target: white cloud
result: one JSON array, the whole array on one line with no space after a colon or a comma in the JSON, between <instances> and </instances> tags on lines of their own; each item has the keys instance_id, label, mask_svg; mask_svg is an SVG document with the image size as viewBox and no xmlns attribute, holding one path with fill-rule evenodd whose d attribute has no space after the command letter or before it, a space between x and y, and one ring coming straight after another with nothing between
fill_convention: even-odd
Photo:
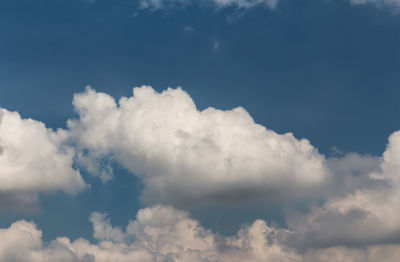
<instances>
[{"instance_id":1,"label":"white cloud","mask_svg":"<svg viewBox=\"0 0 400 262\"><path fill-rule=\"evenodd\" d=\"M242 261L255 262L335 262L339 261L354 262L376 262L380 261L391 262L397 261L400 254L400 247L396 245L376 245L361 249L354 248L336 247L324 249L314 249L302 254L298 253L286 245L287 239L294 232L269 226L262 220L257 220L239 230L235 236L226 237L215 234L204 228L186 212L163 206L157 206L150 208L146 208L139 211L136 220L130 221L125 231L118 230L118 234L124 234L124 239L105 236L96 236L96 228L105 227L113 230L112 226L105 219L104 215L97 214L93 216L101 216L100 220L92 219L95 230L95 236L99 242L93 243L81 238L74 241L64 237L60 237L48 244L42 243L41 232L33 222L21 221L15 222L8 228L0 229L0 261L15 262L49 262L53 261L74 262L159 262L163 261L180 262L238 262Z\"/></svg>"},{"instance_id":2,"label":"white cloud","mask_svg":"<svg viewBox=\"0 0 400 262\"><path fill-rule=\"evenodd\" d=\"M177 6L185 7L196 3L215 6L216 8L220 8L233 7L241 9L247 9L252 8L256 6L264 6L271 9L277 8L278 0L204 0L200 1L184 0L140 0L139 4L142 9L158 10L167 8Z\"/></svg>"},{"instance_id":3,"label":"white cloud","mask_svg":"<svg viewBox=\"0 0 400 262\"><path fill-rule=\"evenodd\" d=\"M287 231L269 227L263 220L257 220L252 224L241 229L235 237L226 237L218 236L200 226L199 222L189 217L188 213L165 206L156 206L151 208L147 208L139 211L136 220L130 222L124 232L126 240L99 237L96 234L96 228L102 227L113 228L106 222L92 219L95 230L95 236L100 242L92 245L88 240L80 239L72 242L67 238L58 238L49 245L44 245L41 239L41 233L32 222L20 221L16 222L6 229L0 229L0 261L28 261L32 262L63 261L121 262L125 261L134 262L149 262L170 261L183 262L187 261L198 262L216 261L223 262L237 262L245 260L251 262L284 261L296 261L298 255L282 246L279 241L283 241Z\"/></svg>"},{"instance_id":4,"label":"white cloud","mask_svg":"<svg viewBox=\"0 0 400 262\"><path fill-rule=\"evenodd\" d=\"M133 173L141 177L145 185L143 198L148 203L167 203L180 204L213 201L232 201L252 199L273 198L277 196L288 197L298 196L318 185L327 177L327 171L324 165L324 159L306 139L297 140L291 133L281 135L255 123L249 114L241 107L226 111L209 108L199 112L188 94L180 89L169 89L157 94L151 87L145 86L133 90L134 96L121 98L118 105L112 97L106 94L96 92L89 88L83 93L75 95L73 103L81 119L70 120L68 124L72 137L82 149L88 150L88 159L96 159L110 155Z\"/></svg>"},{"instance_id":5,"label":"white cloud","mask_svg":"<svg viewBox=\"0 0 400 262\"><path fill-rule=\"evenodd\" d=\"M5 110L0 108L0 206L14 207L17 208L24 205L30 205L36 202L37 198L37 193L44 192L51 192L57 190L61 190L71 194L75 194L86 186L80 175L80 173L72 168L74 153L73 149L64 145L64 141L67 137L66 130L60 130L54 131L45 127L43 123L29 119L22 119L18 113Z\"/></svg>"},{"instance_id":6,"label":"white cloud","mask_svg":"<svg viewBox=\"0 0 400 262\"><path fill-rule=\"evenodd\" d=\"M256 220L252 225L244 227L233 237L224 237L205 229L186 212L169 207L157 206L140 210L136 220L130 222L125 230L112 226L105 214L93 213L90 218L93 224L94 237L99 243L94 244L82 239L71 242L68 238L59 238L48 245L42 243L40 230L31 222L21 221L14 223L10 228L0 230L0 261L223 261L310 261L371 261L394 261L399 254L400 226L400 145L400 131L393 133L382 157L362 156L352 153L343 156L326 159L305 139L298 140L290 133L280 135L256 123L242 107L224 111L211 108L199 111L188 94L179 88L158 93L148 86L133 89L133 97L122 97L118 103L111 96L88 89L83 93L75 95L73 103L80 118L68 121L68 130L53 130L46 128L43 123L29 119L22 119L18 113L0 109L0 207L31 206L37 201L38 193L59 190L74 194L86 186L78 171L72 168L74 159L105 181L109 179L112 171L105 158L110 158L141 178L146 186L142 198L148 203L182 205L208 202L277 199L303 196L317 192L319 197L326 197L324 205L314 207L306 214L290 214L287 219L290 230L270 227L262 220ZM21 250L14 250L13 245L20 242Z\"/></svg>"}]
</instances>

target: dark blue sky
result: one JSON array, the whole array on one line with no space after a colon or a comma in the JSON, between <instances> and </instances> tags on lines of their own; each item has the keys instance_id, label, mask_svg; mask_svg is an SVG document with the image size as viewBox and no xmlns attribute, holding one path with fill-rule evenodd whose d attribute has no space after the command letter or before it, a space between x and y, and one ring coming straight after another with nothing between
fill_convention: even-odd
<instances>
[{"instance_id":1,"label":"dark blue sky","mask_svg":"<svg viewBox=\"0 0 400 262\"><path fill-rule=\"evenodd\" d=\"M66 120L74 115L71 102L73 94L83 91L87 84L99 91L107 92L117 98L131 95L132 87L147 84L158 90L180 86L190 94L199 108L213 107L225 109L242 106L261 124L280 133L292 131L298 138L305 137L324 154L330 155L333 146L345 152L379 155L383 152L389 134L400 128L398 98L400 94L400 16L388 9L371 5L353 6L347 1L299 1L291 0L281 1L275 11L263 7L242 11L232 8L217 10L211 7L194 5L184 8L174 8L159 11L139 10L136 1L120 1L98 0L92 3L81 0L2 0L0 4L0 107L18 111L25 117L30 117L44 122L51 127L64 127ZM133 177L127 175L104 186L95 181L90 194L86 191L76 198L60 194L43 200L42 211L34 214L16 214L3 211L0 215L0 225L5 225L22 216L34 219L45 232L45 239L61 234L76 236L85 231L88 236L91 231L87 217L93 211L109 212L113 221L123 224L136 213L139 204L140 187ZM56 231L56 221L65 219L65 229ZM218 220L203 215L208 222ZM114 199L125 199L116 206ZM128 189L122 186L132 184Z\"/></svg>"}]
</instances>

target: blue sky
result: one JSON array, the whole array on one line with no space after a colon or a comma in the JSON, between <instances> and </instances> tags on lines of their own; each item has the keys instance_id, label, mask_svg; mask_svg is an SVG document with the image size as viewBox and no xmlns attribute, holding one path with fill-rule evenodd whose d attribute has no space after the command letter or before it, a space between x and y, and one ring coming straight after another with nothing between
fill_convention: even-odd
<instances>
[{"instance_id":1,"label":"blue sky","mask_svg":"<svg viewBox=\"0 0 400 262\"><path fill-rule=\"evenodd\" d=\"M72 94L83 90L86 85L92 85L96 90L106 91L116 97L131 95L131 87L146 84L160 90L170 87L181 86L190 93L200 108L211 106L219 108L230 108L240 105L246 108L257 121L279 132L293 131L298 137L308 137L323 153L329 153L330 147L335 146L342 150L366 153L381 153L387 136L399 127L392 117L399 111L396 103L399 59L398 44L400 40L398 30L399 17L389 8L377 8L373 5L352 6L346 1L333 1L326 3L322 1L283 1L274 11L262 7L240 12L231 8L219 10L196 6L156 11L138 10L134 1L97 1L93 3L82 1L1 1L1 83L2 89L1 106L17 110L25 116L41 120L53 127L63 126L67 118L72 115ZM213 40L220 43L219 50L212 52ZM185 27L191 27L192 31L186 32ZM231 23L227 22L230 17L235 17ZM371 143L364 143L365 139L371 139ZM23 98L35 96L35 100Z\"/></svg>"},{"instance_id":2,"label":"blue sky","mask_svg":"<svg viewBox=\"0 0 400 262\"><path fill-rule=\"evenodd\" d=\"M86 94L91 100L95 95L84 89L89 85L95 90L115 99L132 96L132 88L144 85L152 86L156 92L181 87L192 99L200 111L209 107L228 111L239 106L243 107L255 122L279 134L293 132L296 141L306 137L316 151L304 159L320 159L331 177L310 189L311 195L303 194L303 190L274 184L262 189L269 192L260 196L252 186L249 190L258 196L248 201L235 200L224 203L222 195L226 193L229 199L239 192L223 186L211 195L204 193L201 205L181 205L160 193L159 203L187 211L205 227L225 235L234 235L244 223L251 223L258 218L295 232L304 219L300 218L294 223L287 214L299 209L310 215L319 215L308 210L311 204L324 209L326 221L331 221L329 206L323 203L349 202L354 192L373 189L380 192L381 187L372 174L378 172L391 187L383 192L398 192L392 169L394 158L390 157L397 143L395 138L388 143L388 137L399 129L400 63L400 2L379 0L374 1L322 0L301 1L281 0L271 9L273 1L261 1L253 6L254 1L227 1L225 6L218 1L177 1L39 0L0 1L0 108L19 112L22 118L31 118L53 129L61 128L73 133L69 146L74 149L72 168L79 171L89 188L72 195L63 187L38 192L39 199L27 209L7 203L9 191L0 191L0 218L0 228L8 228L12 222L20 220L33 221L43 232L43 241L47 243L59 236L66 236L73 240L82 237L91 241L101 241L93 235L92 223L88 219L93 212L107 213L114 226L125 227L139 210L157 204L157 200L147 202L141 199L148 186L152 193L160 189L147 181L147 172L142 176L133 173L159 167L156 160L143 168L130 165L125 158L135 155L135 148L126 148L121 145L99 149L82 138L89 124L79 124L74 128L66 124L68 119L83 119L84 111L92 112L93 116L102 112L81 101L82 111L71 103L77 93ZM389 241L377 233L383 242L373 240L375 236L360 236L361 241L339 236L326 240L327 246L365 245L398 244L398 235L388 237ZM79 154L92 151L101 167L92 174L76 160ZM100 181L99 174L110 163L114 177L108 182ZM375 214L372 207L376 200L368 199L369 206L354 204L359 211ZM345 225L350 216L347 212L341 220L333 215L331 224ZM304 245L294 244L296 250L307 249L300 233L294 239ZM300 190L295 197L274 193ZM171 174L183 172L184 163L175 167ZM181 94L170 93L180 101ZM379 225L393 225L388 220ZM130 138L118 133L121 140ZM212 202L217 194L221 201ZM389 207L393 208L392 200L387 200ZM236 3L252 4L243 7ZM336 239L345 239L339 245ZM126 134L137 132L127 129Z\"/></svg>"}]
</instances>

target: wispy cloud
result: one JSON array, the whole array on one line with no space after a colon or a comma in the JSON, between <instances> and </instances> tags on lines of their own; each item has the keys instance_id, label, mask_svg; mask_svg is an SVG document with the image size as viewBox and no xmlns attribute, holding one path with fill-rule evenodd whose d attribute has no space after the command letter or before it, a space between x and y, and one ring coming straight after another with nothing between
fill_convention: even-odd
<instances>
[{"instance_id":1,"label":"wispy cloud","mask_svg":"<svg viewBox=\"0 0 400 262\"><path fill-rule=\"evenodd\" d=\"M350 0L351 3L355 5L373 4L378 6L381 7L385 7L383 6L395 8L398 11L400 7L400 0Z\"/></svg>"},{"instance_id":2,"label":"wispy cloud","mask_svg":"<svg viewBox=\"0 0 400 262\"><path fill-rule=\"evenodd\" d=\"M139 5L140 9L148 9L153 11L167 9L175 7L186 7L191 5L198 4L205 6L211 6L217 9L228 8L235 8L238 10L248 10L257 7L262 7L274 10L279 4L280 0L204 0L200 1L186 0L140 0ZM394 12L398 12L400 9L400 0L347 0L353 5L360 5L371 4L375 5L379 7L383 7L392 8ZM235 17L229 17L230 20Z\"/></svg>"},{"instance_id":3,"label":"wispy cloud","mask_svg":"<svg viewBox=\"0 0 400 262\"><path fill-rule=\"evenodd\" d=\"M263 6L272 9L276 8L279 0L205 0L201 1L183 0L140 0L139 4L142 9L158 10L167 8L176 7L185 7L194 4L210 5L216 8L221 8L232 7L242 9L247 9L252 8L258 6Z\"/></svg>"},{"instance_id":4,"label":"wispy cloud","mask_svg":"<svg viewBox=\"0 0 400 262\"><path fill-rule=\"evenodd\" d=\"M218 52L216 51L220 50L221 46L221 42L220 41L216 39L212 39L211 42L211 50L214 52Z\"/></svg>"}]
</instances>

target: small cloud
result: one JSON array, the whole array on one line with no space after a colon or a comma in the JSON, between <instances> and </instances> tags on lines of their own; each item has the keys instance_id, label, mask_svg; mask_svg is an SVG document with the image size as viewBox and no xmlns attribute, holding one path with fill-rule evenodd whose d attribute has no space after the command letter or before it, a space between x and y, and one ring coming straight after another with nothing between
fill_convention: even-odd
<instances>
[{"instance_id":1,"label":"small cloud","mask_svg":"<svg viewBox=\"0 0 400 262\"><path fill-rule=\"evenodd\" d=\"M212 47L212 51L214 52L218 52L216 51L220 50L221 46L221 42L220 41L216 39L212 39L211 43Z\"/></svg>"},{"instance_id":2,"label":"small cloud","mask_svg":"<svg viewBox=\"0 0 400 262\"><path fill-rule=\"evenodd\" d=\"M184 25L183 32L190 33L194 32L195 30L192 26L186 25L185 27Z\"/></svg>"},{"instance_id":3,"label":"small cloud","mask_svg":"<svg viewBox=\"0 0 400 262\"><path fill-rule=\"evenodd\" d=\"M134 18L138 16L140 14L138 12L134 12L131 14L131 18Z\"/></svg>"},{"instance_id":4,"label":"small cloud","mask_svg":"<svg viewBox=\"0 0 400 262\"><path fill-rule=\"evenodd\" d=\"M331 149L330 148L332 154L337 156L341 156L344 155L343 151L339 149L335 146L332 146Z\"/></svg>"}]
</instances>

